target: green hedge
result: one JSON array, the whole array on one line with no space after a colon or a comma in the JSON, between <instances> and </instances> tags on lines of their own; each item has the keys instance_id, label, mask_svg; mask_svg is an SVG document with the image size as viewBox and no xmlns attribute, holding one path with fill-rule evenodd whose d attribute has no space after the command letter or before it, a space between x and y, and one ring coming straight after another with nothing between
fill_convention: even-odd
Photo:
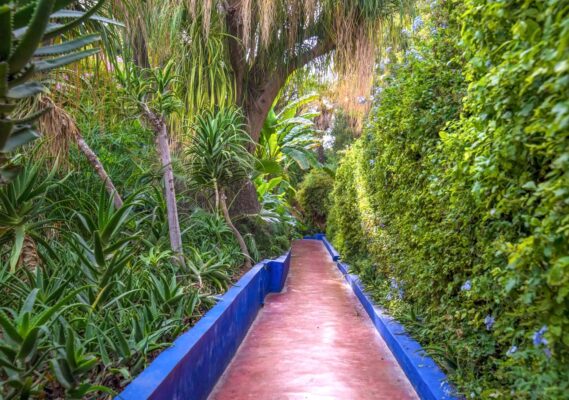
<instances>
[{"instance_id":1,"label":"green hedge","mask_svg":"<svg viewBox=\"0 0 569 400\"><path fill-rule=\"evenodd\" d=\"M329 196L333 188L334 180L332 176L322 169L312 169L304 178L300 184L296 194L295 199L301 211L303 222L308 226L309 230L315 230L315 232L321 232L325 229L330 205Z\"/></svg>"},{"instance_id":2,"label":"green hedge","mask_svg":"<svg viewBox=\"0 0 569 400\"><path fill-rule=\"evenodd\" d=\"M386 88L376 101L367 130L344 158L336 176L328 235L361 275L376 299L402 320L450 374L460 393L470 398L554 399L569 398L569 210L569 9L565 0L470 1L434 3L424 25L418 21L406 55L393 60Z\"/></svg>"}]
</instances>

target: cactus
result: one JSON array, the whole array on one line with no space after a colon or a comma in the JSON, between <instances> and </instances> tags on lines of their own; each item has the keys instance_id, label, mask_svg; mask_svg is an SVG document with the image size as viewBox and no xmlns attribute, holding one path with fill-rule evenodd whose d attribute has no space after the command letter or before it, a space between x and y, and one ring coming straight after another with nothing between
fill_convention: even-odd
<instances>
[{"instance_id":1,"label":"cactus","mask_svg":"<svg viewBox=\"0 0 569 400\"><path fill-rule=\"evenodd\" d=\"M12 113L21 103L47 90L43 84L33 80L35 73L44 73L97 53L97 48L83 48L100 40L99 35L86 35L66 42L61 36L90 18L105 20L94 13L102 6L104 0L99 0L95 5L85 12L66 10L76 0L22 0L18 1L0 0L0 182L8 180L15 171L8 166L6 154L14 149L35 139L39 136L33 125L36 119L48 110L46 108L23 119L18 120L10 118ZM46 42L51 44L43 46Z\"/></svg>"}]
</instances>

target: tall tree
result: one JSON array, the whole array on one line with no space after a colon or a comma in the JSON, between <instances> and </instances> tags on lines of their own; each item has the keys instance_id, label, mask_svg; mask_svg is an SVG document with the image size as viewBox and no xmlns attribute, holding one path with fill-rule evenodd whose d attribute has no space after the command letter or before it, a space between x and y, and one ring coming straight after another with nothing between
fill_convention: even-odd
<instances>
[{"instance_id":1,"label":"tall tree","mask_svg":"<svg viewBox=\"0 0 569 400\"><path fill-rule=\"evenodd\" d=\"M359 96L366 96L365 90L370 87L376 47L382 43L377 36L383 23L390 23L399 10L410 9L411 3L404 0L359 0L355 1L339 0L232 0L220 3L223 7L213 7L216 11L225 13L229 59L234 73L237 103L243 108L247 118L249 134L254 142L258 142L261 129L274 100L292 72L316 60L323 61L313 66L326 74L331 66L353 84L345 86L355 91L346 95L353 100ZM256 204L249 188L245 186L238 202L241 211L254 211ZM322 60L326 55L332 56Z\"/></svg>"},{"instance_id":2,"label":"tall tree","mask_svg":"<svg viewBox=\"0 0 569 400\"><path fill-rule=\"evenodd\" d=\"M365 91L370 88L376 51L382 43L379 33L388 31L383 26L393 26L402 12L411 9L414 0L148 0L144 3L127 0L131 7L137 8L137 22L143 14L142 24L137 26L137 35L143 35L151 59L175 59L178 74L183 77L179 89L186 93L186 110L194 110L198 107L212 107L231 100L243 109L247 123L247 130L252 140L251 151L257 142L266 117L276 97L291 74L308 64L323 75L340 74L343 78L344 97L356 103L356 97L369 95ZM255 213L259 207L254 187L249 183L238 187L239 196L232 206L239 213ZM173 26L178 27L178 32L171 31Z\"/></svg>"}]
</instances>

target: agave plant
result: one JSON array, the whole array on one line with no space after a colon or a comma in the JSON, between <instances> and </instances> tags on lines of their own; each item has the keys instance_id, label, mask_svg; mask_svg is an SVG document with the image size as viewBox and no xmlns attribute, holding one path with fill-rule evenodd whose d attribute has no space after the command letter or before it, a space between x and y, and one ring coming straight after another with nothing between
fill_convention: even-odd
<instances>
[{"instance_id":1,"label":"agave plant","mask_svg":"<svg viewBox=\"0 0 569 400\"><path fill-rule=\"evenodd\" d=\"M76 216L82 229L82 235L72 232L73 239L72 244L79 258L82 272L89 283L93 285L87 293L87 298L83 300L94 309L103 306L112 294L112 289L117 283L116 277L133 258L133 253L126 247L136 238L136 234L130 234L126 231L126 227L134 217L132 213L133 209L137 204L135 193L125 200L121 208L115 209L112 197L108 196L103 185L99 198L99 202L94 206L96 212L92 214L84 212L76 212Z\"/></svg>"},{"instance_id":2,"label":"agave plant","mask_svg":"<svg viewBox=\"0 0 569 400\"><path fill-rule=\"evenodd\" d=\"M99 35L87 35L63 42L62 35L81 25L88 18L98 18L94 14L103 4L104 0L99 0L95 6L85 12L64 9L74 3L74 0L27 0L13 1L1 0L0 5L0 164L0 181L5 181L14 176L15 168L3 168L6 161L4 154L37 138L38 134L33 127L33 122L48 110L44 108L23 119L12 119L11 114L27 100L46 90L43 83L31 79L38 73L45 73L56 68L72 63L96 53L97 49L80 50L100 39ZM44 47L41 43L53 43Z\"/></svg>"},{"instance_id":3,"label":"agave plant","mask_svg":"<svg viewBox=\"0 0 569 400\"><path fill-rule=\"evenodd\" d=\"M41 355L40 347L50 323L57 317L64 307L69 307L69 301L85 288L83 287L72 291L50 307L44 307L43 310L37 307L37 299L38 289L32 290L22 304L19 310L9 310L9 315L0 309L0 325L3 331L3 335L0 339L0 370L8 378L4 383L11 388L9 399L20 393L20 398L26 398L38 389L38 383L34 377L33 371L41 364L45 362L45 353Z\"/></svg>"},{"instance_id":4,"label":"agave plant","mask_svg":"<svg viewBox=\"0 0 569 400\"><path fill-rule=\"evenodd\" d=\"M42 243L47 250L51 248L46 244L42 230L48 227L53 221L44 217L50 210L50 204L43 198L52 187L62 183L53 179L56 169L55 165L46 177L41 174L42 162L27 164L16 178L8 184L0 187L0 245L11 242L10 262L10 269L13 273L20 262L32 269L36 267L39 262L36 246L37 242Z\"/></svg>"}]
</instances>

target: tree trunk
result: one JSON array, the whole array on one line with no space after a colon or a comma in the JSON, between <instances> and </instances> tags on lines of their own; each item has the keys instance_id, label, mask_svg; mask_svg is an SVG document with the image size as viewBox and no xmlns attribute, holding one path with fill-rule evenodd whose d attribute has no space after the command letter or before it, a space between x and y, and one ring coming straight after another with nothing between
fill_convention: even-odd
<instances>
[{"instance_id":1,"label":"tree trunk","mask_svg":"<svg viewBox=\"0 0 569 400\"><path fill-rule=\"evenodd\" d=\"M166 201L169 232L169 236L172 250L176 255L176 259L181 265L185 266L182 243L181 232L178 215L176 198L174 177L171 158L168 134L167 126L163 117L157 115L153 112L144 104L142 108L145 115L152 126L156 135L156 139L157 149L160 155L164 181L164 192Z\"/></svg>"},{"instance_id":2,"label":"tree trunk","mask_svg":"<svg viewBox=\"0 0 569 400\"><path fill-rule=\"evenodd\" d=\"M113 198L113 202L116 209L120 209L123 205L123 201L120 196L112 181L97 156L85 141L79 132L76 132L76 142L79 149L86 157L91 166L93 167L98 175L104 183L107 191Z\"/></svg>"},{"instance_id":3,"label":"tree trunk","mask_svg":"<svg viewBox=\"0 0 569 400\"><path fill-rule=\"evenodd\" d=\"M229 226L238 242L241 250L245 258L245 266L248 270L252 267L251 258L247 246L242 236L238 230L234 225L230 217L226 202L226 196L223 190L221 190L220 197L220 203L224 218L228 226Z\"/></svg>"}]
</instances>

